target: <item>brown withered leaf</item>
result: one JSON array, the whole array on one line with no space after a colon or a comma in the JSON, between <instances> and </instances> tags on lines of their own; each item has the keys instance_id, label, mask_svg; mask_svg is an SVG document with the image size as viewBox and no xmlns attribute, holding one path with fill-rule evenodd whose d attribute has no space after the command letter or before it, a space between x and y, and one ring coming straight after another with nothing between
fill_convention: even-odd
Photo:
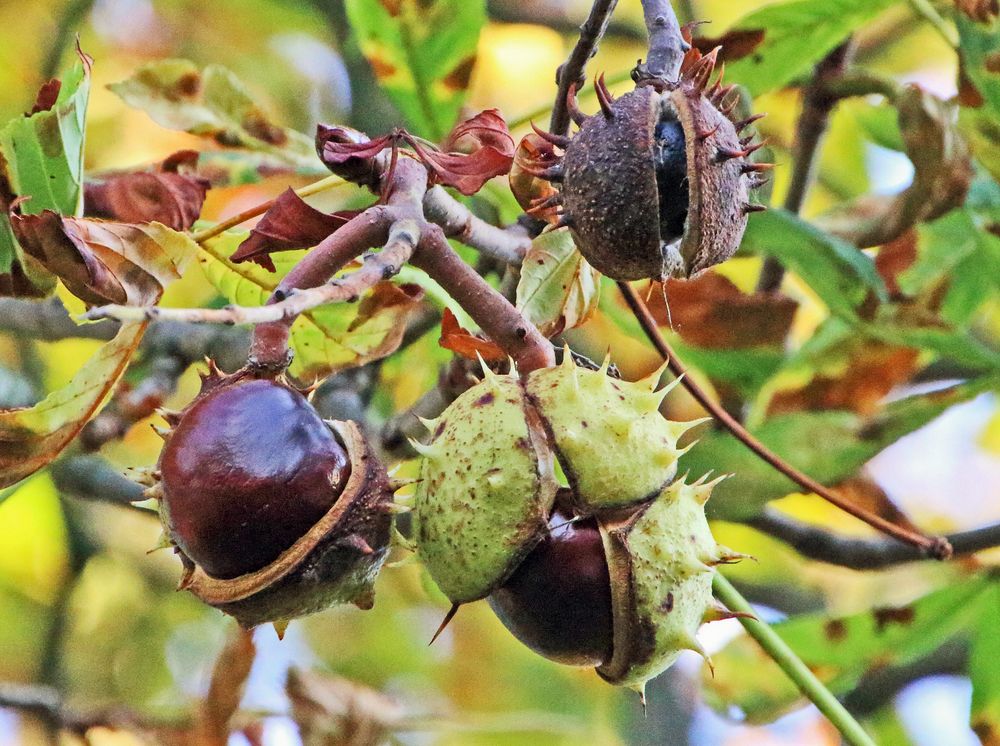
<instances>
[{"instance_id":1,"label":"brown withered leaf","mask_svg":"<svg viewBox=\"0 0 1000 746\"><path fill-rule=\"evenodd\" d=\"M705 348L726 349L782 344L791 326L798 304L786 296L769 293L744 294L727 278L715 272L707 271L692 279L684 280L669 279L665 287L666 301L669 305L669 315L664 299L664 293L659 283L650 283L647 302L659 324L667 326L672 322L673 328L686 342Z\"/></svg>"},{"instance_id":2,"label":"brown withered leaf","mask_svg":"<svg viewBox=\"0 0 1000 746\"><path fill-rule=\"evenodd\" d=\"M290 187L278 197L230 258L234 264L249 260L274 273L275 266L268 254L277 251L306 248L314 246L336 231L361 211L357 210L340 211L330 214L313 208L298 196Z\"/></svg>"},{"instance_id":3,"label":"brown withered leaf","mask_svg":"<svg viewBox=\"0 0 1000 746\"><path fill-rule=\"evenodd\" d=\"M504 362L507 358L506 353L495 343L474 334L462 328L455 316L449 309L445 308L442 316L440 346L466 358L476 361L480 356L487 362Z\"/></svg>"},{"instance_id":4,"label":"brown withered leaf","mask_svg":"<svg viewBox=\"0 0 1000 746\"><path fill-rule=\"evenodd\" d=\"M690 40L693 46L705 56L717 47L721 47L717 58L719 62L732 61L748 56L764 41L766 33L765 29L733 29L718 37L698 36Z\"/></svg>"},{"instance_id":5,"label":"brown withered leaf","mask_svg":"<svg viewBox=\"0 0 1000 746\"><path fill-rule=\"evenodd\" d=\"M420 307L425 294L420 285L410 283L400 284L386 281L378 283L357 307L357 314L348 327L346 337L354 349L364 349L364 359L377 360L389 355L397 349L402 340L410 314Z\"/></svg>"},{"instance_id":6,"label":"brown withered leaf","mask_svg":"<svg viewBox=\"0 0 1000 746\"><path fill-rule=\"evenodd\" d=\"M545 206L545 201L559 194L551 182L538 176L537 173L557 164L558 157L552 144L535 133L529 133L522 138L516 150L508 178L511 190L519 205L532 216L550 223L555 223L558 219L556 205Z\"/></svg>"},{"instance_id":7,"label":"brown withered leaf","mask_svg":"<svg viewBox=\"0 0 1000 746\"><path fill-rule=\"evenodd\" d=\"M836 373L817 371L810 380L800 387L776 392L769 401L768 414L773 415L797 411L846 410L867 416L875 414L880 408L886 395L896 386L909 380L917 366L919 355L918 350L869 340L860 340L840 350Z\"/></svg>"},{"instance_id":8,"label":"brown withered leaf","mask_svg":"<svg viewBox=\"0 0 1000 746\"><path fill-rule=\"evenodd\" d=\"M852 503L873 513L895 524L911 530L920 531L918 527L914 525L908 516L896 505L885 491L872 479L860 473L835 485L837 492Z\"/></svg>"},{"instance_id":9,"label":"brown withered leaf","mask_svg":"<svg viewBox=\"0 0 1000 746\"><path fill-rule=\"evenodd\" d=\"M210 183L196 173L198 151L186 150L175 153L150 170L118 173L99 181L85 182L84 193L85 214L93 217L106 218L132 223L157 221L175 230L188 230L199 217Z\"/></svg>"},{"instance_id":10,"label":"brown withered leaf","mask_svg":"<svg viewBox=\"0 0 1000 746\"><path fill-rule=\"evenodd\" d=\"M41 86L39 90L32 108L26 116L31 116L37 113L51 110L57 100L62 85L59 79L54 78L49 80Z\"/></svg>"},{"instance_id":11,"label":"brown withered leaf","mask_svg":"<svg viewBox=\"0 0 1000 746\"><path fill-rule=\"evenodd\" d=\"M291 704L291 714L299 729L304 746L333 746L344 744L355 746L378 746L388 742L389 736L406 722L408 714L404 706L377 691L341 677L289 669L285 688Z\"/></svg>"},{"instance_id":12,"label":"brown withered leaf","mask_svg":"<svg viewBox=\"0 0 1000 746\"><path fill-rule=\"evenodd\" d=\"M968 147L956 128L955 104L939 99L915 85L907 85L893 102L898 111L898 119L907 154L914 167L914 177L911 185L895 196L868 195L840 205L814 219L821 228L864 249L889 242L917 223L934 219L963 203L974 174Z\"/></svg>"},{"instance_id":13,"label":"brown withered leaf","mask_svg":"<svg viewBox=\"0 0 1000 746\"><path fill-rule=\"evenodd\" d=\"M497 109L483 111L456 125L446 140L441 151L429 147L424 143L404 132L403 137L435 175L438 182L455 188L465 195L475 194L489 179L508 173L513 162L515 147L505 121Z\"/></svg>"},{"instance_id":14,"label":"brown withered leaf","mask_svg":"<svg viewBox=\"0 0 1000 746\"><path fill-rule=\"evenodd\" d=\"M917 230L911 228L880 248L875 260L875 267L884 282L891 298L896 299L902 295L898 282L899 275L912 265L917 257Z\"/></svg>"},{"instance_id":15,"label":"brown withered leaf","mask_svg":"<svg viewBox=\"0 0 1000 746\"><path fill-rule=\"evenodd\" d=\"M456 125L447 139L442 150L401 129L368 141L362 134L348 128L319 126L317 134L317 150L321 159L332 171L352 180L361 179L368 183L372 170L369 160L388 147L398 147L400 142L405 142L413 149L409 152L421 160L431 172L431 181L453 187L465 195L475 194L489 178L509 173L514 155L514 143L503 118L497 110L486 110Z\"/></svg>"},{"instance_id":16,"label":"brown withered leaf","mask_svg":"<svg viewBox=\"0 0 1000 746\"><path fill-rule=\"evenodd\" d=\"M68 217L47 210L37 215L11 215L12 227L25 253L60 279L72 293L89 304L112 303L145 306L154 304L159 298L165 285L178 277L197 252L197 247L189 237L157 223L133 224Z\"/></svg>"},{"instance_id":17,"label":"brown withered leaf","mask_svg":"<svg viewBox=\"0 0 1000 746\"><path fill-rule=\"evenodd\" d=\"M973 20L982 23L989 23L1000 14L1000 2L997 0L953 0L956 8Z\"/></svg>"}]
</instances>

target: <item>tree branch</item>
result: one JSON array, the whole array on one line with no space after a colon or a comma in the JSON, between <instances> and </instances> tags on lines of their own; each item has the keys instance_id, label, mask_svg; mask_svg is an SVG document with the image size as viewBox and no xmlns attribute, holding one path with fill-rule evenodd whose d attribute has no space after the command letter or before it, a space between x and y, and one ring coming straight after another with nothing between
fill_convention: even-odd
<instances>
[{"instance_id":1,"label":"tree branch","mask_svg":"<svg viewBox=\"0 0 1000 746\"><path fill-rule=\"evenodd\" d=\"M682 37L678 20L669 0L642 0L644 19L648 32L648 52L646 62L638 66L639 75L660 78L667 81L674 81L678 79L682 61L690 46Z\"/></svg>"},{"instance_id":2,"label":"tree branch","mask_svg":"<svg viewBox=\"0 0 1000 746\"><path fill-rule=\"evenodd\" d=\"M945 538L925 536L897 525L845 499L786 462L757 439L701 389L690 376L666 340L644 302L627 282L619 281L618 287L649 340L666 361L671 372L680 379L683 386L721 425L755 454L778 471L808 491L816 494L869 525L886 534L915 547L927 556L937 559L946 559L951 556L952 548Z\"/></svg>"},{"instance_id":3,"label":"tree branch","mask_svg":"<svg viewBox=\"0 0 1000 746\"><path fill-rule=\"evenodd\" d=\"M606 30L617 0L595 0L586 21L580 26L580 35L568 58L556 71L557 92L551 115L549 130L555 134L565 134L568 130L570 121L566 102L570 87L582 88L586 80L584 71L587 63L595 54L599 43Z\"/></svg>"},{"instance_id":4,"label":"tree branch","mask_svg":"<svg viewBox=\"0 0 1000 746\"><path fill-rule=\"evenodd\" d=\"M859 570L872 570L924 559L926 555L917 548L891 540L856 538L836 535L820 527L798 521L766 507L760 515L746 521L747 525L786 543L807 558ZM955 556L971 554L1000 545L1000 522L979 528L955 533L943 538L951 544Z\"/></svg>"},{"instance_id":5,"label":"tree branch","mask_svg":"<svg viewBox=\"0 0 1000 746\"><path fill-rule=\"evenodd\" d=\"M827 86L842 75L850 61L853 46L850 39L836 48L817 64L812 80L803 90L802 110L797 123L793 151L793 168L790 182L783 206L792 213L799 214L808 192L815 179L820 142L827 129L830 114L838 99L828 93ZM757 291L773 292L780 288L784 275L784 267L773 257L766 257L757 284Z\"/></svg>"},{"instance_id":6,"label":"tree branch","mask_svg":"<svg viewBox=\"0 0 1000 746\"><path fill-rule=\"evenodd\" d=\"M448 243L440 227L431 225L423 233L418 251L414 255L410 263L424 271L442 286L445 290L476 322L486 334L514 359L519 371L524 375L536 369L552 366L555 360L552 345L516 308L457 255Z\"/></svg>"},{"instance_id":7,"label":"tree branch","mask_svg":"<svg viewBox=\"0 0 1000 746\"><path fill-rule=\"evenodd\" d=\"M446 235L489 256L500 260L508 264L520 264L531 245L531 238L518 225L505 229L494 226L473 215L469 209L452 197L441 186L434 186L426 192L423 201L424 217L442 227Z\"/></svg>"}]
</instances>

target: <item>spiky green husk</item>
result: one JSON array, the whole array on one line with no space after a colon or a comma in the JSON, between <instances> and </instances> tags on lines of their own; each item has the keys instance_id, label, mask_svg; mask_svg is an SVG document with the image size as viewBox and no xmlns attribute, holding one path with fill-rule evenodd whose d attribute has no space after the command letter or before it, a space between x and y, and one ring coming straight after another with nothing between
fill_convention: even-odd
<instances>
[{"instance_id":1,"label":"spiky green husk","mask_svg":"<svg viewBox=\"0 0 1000 746\"><path fill-rule=\"evenodd\" d=\"M716 544L705 517L704 505L715 483L698 482L690 485L678 480L666 488L657 499L624 520L601 522L611 577L614 619L613 659L597 670L601 676L613 683L642 691L646 682L670 666L684 648L703 653L695 638L698 627L714 608L711 589L713 568L730 554Z\"/></svg>"},{"instance_id":2,"label":"spiky green husk","mask_svg":"<svg viewBox=\"0 0 1000 746\"><path fill-rule=\"evenodd\" d=\"M577 367L567 353L562 366L535 371L527 377L526 390L545 421L558 452L559 460L573 488L577 509L584 514L636 504L655 497L675 475L681 450L677 446L678 437L697 423L667 421L659 412L660 403L675 383L656 390L660 372L634 383L608 377L605 366L598 372Z\"/></svg>"},{"instance_id":3,"label":"spiky green husk","mask_svg":"<svg viewBox=\"0 0 1000 746\"><path fill-rule=\"evenodd\" d=\"M544 428L530 409L518 378L487 373L485 379L458 397L438 420L427 423L433 435L428 445L414 444L424 457L414 503L416 541L421 558L437 585L456 604L484 598L505 580L537 542L544 529L556 492L551 449L546 446Z\"/></svg>"}]
</instances>

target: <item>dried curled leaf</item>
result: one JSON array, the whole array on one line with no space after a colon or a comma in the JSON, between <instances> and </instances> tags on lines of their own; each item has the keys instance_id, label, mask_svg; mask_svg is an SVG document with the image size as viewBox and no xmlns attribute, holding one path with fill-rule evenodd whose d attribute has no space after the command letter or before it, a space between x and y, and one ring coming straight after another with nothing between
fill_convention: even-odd
<instances>
[{"instance_id":1,"label":"dried curled leaf","mask_svg":"<svg viewBox=\"0 0 1000 746\"><path fill-rule=\"evenodd\" d=\"M957 130L957 107L952 103L943 101L914 85L905 87L894 103L898 111L899 123L907 154L914 166L914 177L910 186L895 196L869 195L842 205L818 217L815 222L825 230L862 248L875 246L891 241L917 223L933 219L962 204L974 175L967 145Z\"/></svg>"},{"instance_id":2,"label":"dried curled leaf","mask_svg":"<svg viewBox=\"0 0 1000 746\"><path fill-rule=\"evenodd\" d=\"M550 223L555 223L558 219L556 206L547 204L547 200L557 197L558 191L549 180L539 177L538 173L557 164L559 159L551 143L535 133L530 133L523 137L517 147L509 174L509 183L512 192L520 207L533 216Z\"/></svg>"},{"instance_id":3,"label":"dried curled leaf","mask_svg":"<svg viewBox=\"0 0 1000 746\"><path fill-rule=\"evenodd\" d=\"M156 221L178 231L189 229L200 215L209 185L209 181L196 173L198 155L196 151L187 150L175 153L150 170L116 173L98 181L87 181L84 190L85 214L92 217L107 218L132 223Z\"/></svg>"},{"instance_id":4,"label":"dried curled leaf","mask_svg":"<svg viewBox=\"0 0 1000 746\"><path fill-rule=\"evenodd\" d=\"M355 210L340 211L330 214L313 208L298 196L293 189L289 188L279 196L246 238L229 259L234 263L250 260L271 272L275 271L275 265L269 256L271 252L309 247L314 246L336 231L361 211Z\"/></svg>"},{"instance_id":5,"label":"dried curled leaf","mask_svg":"<svg viewBox=\"0 0 1000 746\"><path fill-rule=\"evenodd\" d=\"M412 150L403 151L420 159L429 169L432 183L438 183L453 187L467 195L475 194L490 178L505 174L510 170L514 155L514 142L500 113L496 110L486 110L457 125L441 149L401 129L369 141L363 134L345 127L318 127L317 149L323 162L335 173L358 183L373 185L376 171L370 160L389 147L398 148L400 142L406 142Z\"/></svg>"},{"instance_id":6,"label":"dried curled leaf","mask_svg":"<svg viewBox=\"0 0 1000 746\"><path fill-rule=\"evenodd\" d=\"M197 251L197 245L187 236L157 223L134 224L66 217L47 210L38 215L11 215L14 232L25 253L61 280L72 293L86 302L95 305L111 303L145 306L156 304L166 284L179 277Z\"/></svg>"},{"instance_id":7,"label":"dried curled leaf","mask_svg":"<svg viewBox=\"0 0 1000 746\"><path fill-rule=\"evenodd\" d=\"M445 308L442 316L440 346L466 358L476 360L480 357L487 362L501 362L507 359L506 353L495 343L474 334L462 328L455 316L449 309Z\"/></svg>"},{"instance_id":8,"label":"dried curled leaf","mask_svg":"<svg viewBox=\"0 0 1000 746\"><path fill-rule=\"evenodd\" d=\"M335 744L354 744L358 746L375 746L386 742L391 734L406 722L408 714L405 707L385 695L344 678L290 669L287 678L286 689L292 709L292 716L299 728L304 746L331 746Z\"/></svg>"},{"instance_id":9,"label":"dried curled leaf","mask_svg":"<svg viewBox=\"0 0 1000 746\"><path fill-rule=\"evenodd\" d=\"M441 151L429 148L418 140L408 135L404 136L420 157L433 172L438 182L455 188L465 195L473 195L491 178L509 173L514 157L514 141L501 114L495 108L482 112L457 125L446 140Z\"/></svg>"}]
</instances>

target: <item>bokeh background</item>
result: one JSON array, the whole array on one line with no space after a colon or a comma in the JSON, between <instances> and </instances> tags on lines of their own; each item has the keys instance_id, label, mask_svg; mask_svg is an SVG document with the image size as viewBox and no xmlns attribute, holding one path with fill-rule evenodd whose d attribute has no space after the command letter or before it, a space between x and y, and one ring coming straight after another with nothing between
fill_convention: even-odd
<instances>
[{"instance_id":1,"label":"bokeh background","mask_svg":"<svg viewBox=\"0 0 1000 746\"><path fill-rule=\"evenodd\" d=\"M435 645L426 645L448 607L412 564L384 571L373 611L338 608L292 624L281 643L269 627L255 633L258 653L243 708L266 715L261 742L276 745L299 743L284 687L288 667L330 672L389 695L411 711L442 716L424 730L398 734L398 742L412 744L836 744L839 737L812 707L800 706L771 724L752 726L736 708L722 715L704 703L702 659L690 654L650 686L645 714L634 696L606 685L591 672L552 665L519 646L482 603L465 607ZM74 704L122 706L163 721L184 717L204 697L213 662L234 625L187 594L174 592L179 567L169 552L146 553L160 534L155 516L135 510L71 499L43 472L0 505L0 682L55 684ZM40 84L72 62L73 34L95 61L86 155L88 171L102 171L158 161L177 149L205 147L199 139L162 128L104 88L152 59L180 57L233 69L275 119L309 134L317 122L346 122L374 134L400 123L351 39L341 3L331 0L0 0L0 120L28 109ZM1000 502L1000 411L995 394L984 394L957 406L879 454L865 471L921 525L943 532L996 521ZM802 559L788 547L742 525L718 523L719 539L759 558L728 573L772 620L814 609L842 615L877 605L903 604L949 582L953 569L919 564L866 574ZM590 4L581 0L491 0L470 85L469 110L498 107L511 122L532 114L544 124L555 91L554 70L564 60ZM859 686L850 701L887 743L962 746L980 743L967 724L972 686L962 674L961 652L945 649L921 669ZM904 154L875 143L872 103L860 98L837 107L822 153L818 180L802 212L807 217L857 195L896 193L910 182L914 170ZM899 2L858 33L858 62L902 82L915 81L945 99L957 94L957 55L909 3ZM28 403L65 382L100 342L81 338L39 343L0 331L0 398L6 406ZM433 385L446 353L426 345L409 349L381 366L377 411L385 417L407 406ZM639 2L623 0L590 71L625 72L645 53ZM754 107L769 114L759 127L771 140L776 163L772 200L784 194L799 93L789 89L764 95ZM640 338L630 338L601 316L575 333L574 344L599 355L609 346L626 377L648 372L658 361ZM306 174L211 190L204 218L226 217L316 177ZM161 443L144 420L100 453L121 468L154 462ZM682 20L709 19L715 36L765 1L690 0L677 4ZM794 494L777 503L787 513L849 535L868 536L868 529L810 497ZM45 743L46 729L33 717L0 708L0 744ZM800 304L792 344L807 340L827 312L806 287L791 285ZM211 302L216 291L196 272L169 289L165 302L178 306ZM735 621L704 628L702 640L711 653L742 632ZM760 261L735 259L721 270L740 287L751 287ZM180 409L197 391L197 366L191 368L170 405ZM1000 307L995 298L980 319L985 336L1000 337ZM137 744L125 731L92 732L95 744ZM329 208L357 203L360 195L339 191L315 203ZM697 415L694 405L679 395L672 406L681 417ZM757 672L744 669L742 686L754 687Z\"/></svg>"}]
</instances>

